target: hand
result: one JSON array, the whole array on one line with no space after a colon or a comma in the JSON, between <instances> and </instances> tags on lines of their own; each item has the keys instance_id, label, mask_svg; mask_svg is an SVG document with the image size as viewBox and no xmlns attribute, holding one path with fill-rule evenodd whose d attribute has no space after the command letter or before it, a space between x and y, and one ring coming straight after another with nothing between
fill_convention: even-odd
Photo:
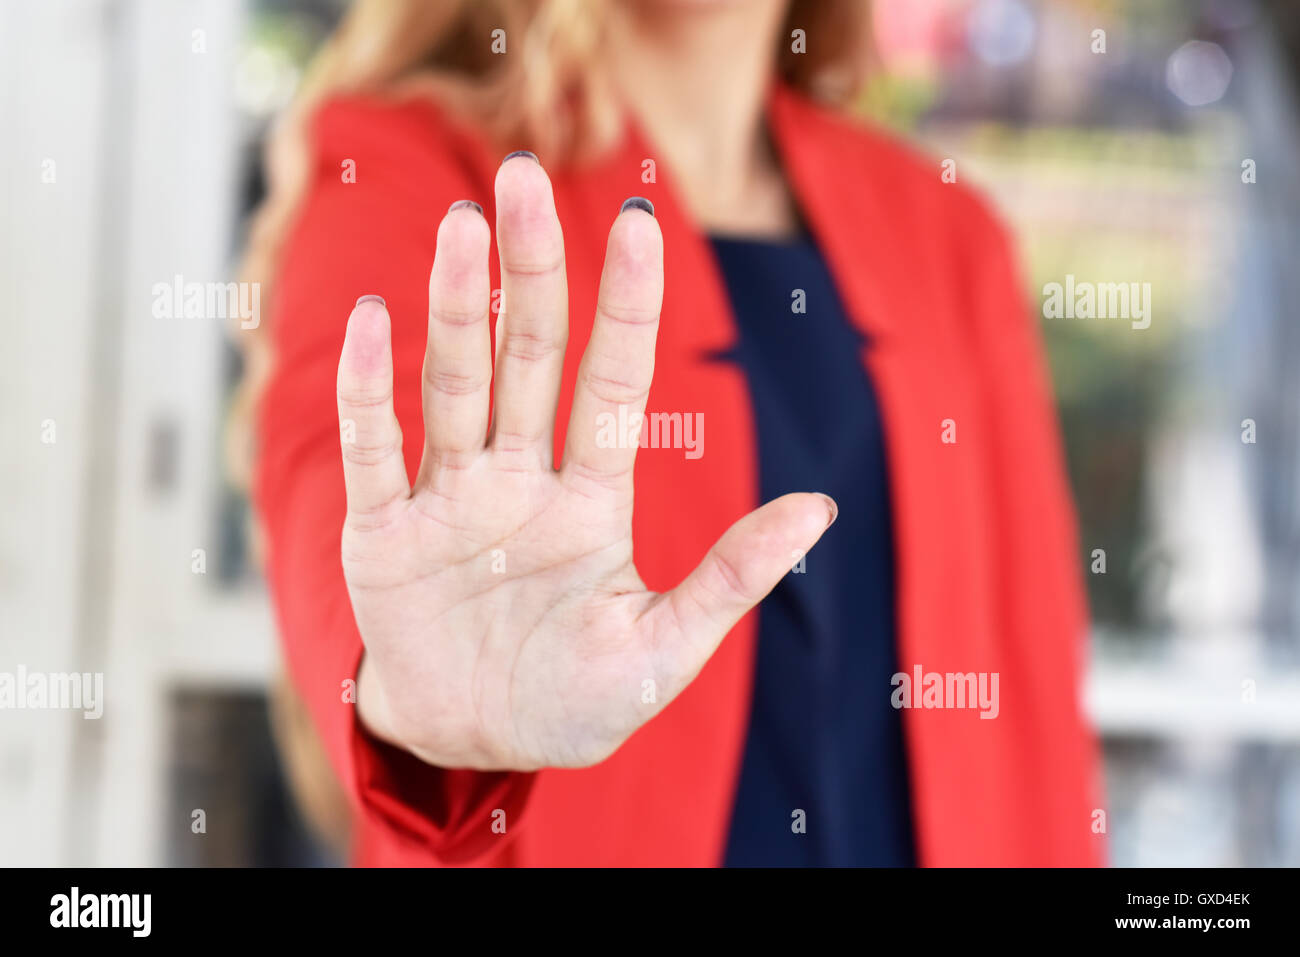
<instances>
[{"instance_id":1,"label":"hand","mask_svg":"<svg viewBox=\"0 0 1300 957\"><path fill-rule=\"evenodd\" d=\"M561 468L552 462L553 430L567 338L567 292L563 241L549 179L539 164L524 155L504 162L496 177L497 235L505 308L499 321L495 375L489 335L489 226L471 204L454 204L440 225L431 276L427 349L423 372L424 450L413 490L400 453L403 439L394 411L389 315L380 300L362 297L349 320L338 373L338 414L356 433L342 448L348 507L342 538L343 568L365 651L359 682L359 718L372 733L440 767L517 770L591 765L607 757L691 682L731 628L791 569L796 550L809 550L835 517L835 504L822 494L791 494L771 502L732 525L680 586L662 595L647 591L632 561L633 449L601 448L595 440L601 412L642 413L651 382L663 285L662 236L652 212L625 205L610 232L592 335L580 367ZM654 681L655 703L643 703L645 681Z\"/></svg>"}]
</instances>

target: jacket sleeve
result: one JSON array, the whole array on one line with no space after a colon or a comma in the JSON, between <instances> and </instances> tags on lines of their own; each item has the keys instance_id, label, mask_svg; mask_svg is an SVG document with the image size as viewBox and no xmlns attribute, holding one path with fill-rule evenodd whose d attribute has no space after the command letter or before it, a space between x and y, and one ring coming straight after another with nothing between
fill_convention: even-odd
<instances>
[{"instance_id":1,"label":"jacket sleeve","mask_svg":"<svg viewBox=\"0 0 1300 957\"><path fill-rule=\"evenodd\" d=\"M1006 661L1005 687L1014 684L1033 720L1018 726L1022 745L1046 772L1022 790L1025 821L1037 816L1035 861L1054 866L1102 863L1106 855L1104 834L1094 830L1095 816L1104 806L1100 748L1083 708L1083 690L1087 661L1088 611L1081 568L1078 530L1047 363L1036 317L1017 266L1014 245L1006 228L990 215L971 217L984 223L983 255L977 273L967 278L980 328L984 391L990 418L987 439L997 486L1000 577L996 600L1002 607Z\"/></svg>"},{"instance_id":2,"label":"jacket sleeve","mask_svg":"<svg viewBox=\"0 0 1300 957\"><path fill-rule=\"evenodd\" d=\"M503 808L515 831L534 775L438 769L371 737L358 723L352 690L363 649L343 577L340 558L341 531L346 511L335 394L336 370L348 315L360 294L384 295L392 317L396 413L403 431L408 476L414 478L423 444L419 385L427 327L427 283L441 212L457 198L487 199L455 159L456 142L431 133L431 110L335 100L318 111L313 128L314 172L279 260L270 323L273 370L259 410L259 443L255 495L267 547L267 576L290 674L307 707L335 771L367 829L380 828L428 853L430 863L464 864L481 862L502 846L491 828L493 810Z\"/></svg>"}]
</instances>

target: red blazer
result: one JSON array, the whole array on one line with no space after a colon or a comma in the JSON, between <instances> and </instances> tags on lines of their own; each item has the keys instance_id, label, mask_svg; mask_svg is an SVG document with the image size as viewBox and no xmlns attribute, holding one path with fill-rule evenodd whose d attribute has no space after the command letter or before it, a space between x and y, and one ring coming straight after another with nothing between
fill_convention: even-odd
<instances>
[{"instance_id":1,"label":"red blazer","mask_svg":"<svg viewBox=\"0 0 1300 957\"><path fill-rule=\"evenodd\" d=\"M1019 283L1008 238L983 203L963 186L942 183L940 164L778 86L768 100L768 121L797 202L828 262L851 319L872 343L861 355L881 402L895 520L900 672L998 672L1001 711L993 721L961 709L903 711L920 862L927 865L1082 865L1100 862L1103 848L1092 818L1100 805L1099 750L1079 710L1086 616L1071 505L1036 327ZM345 502L334 396L336 369L349 310L360 293L383 294L392 312L397 414L407 438L421 434L420 372L426 336L427 282L440 217L452 200L474 198L494 222L493 180L503 152L432 105L351 98L329 102L316 116L314 176L279 267L272 326L278 365L261 410L257 501L268 540L268 574L288 663L339 776L358 809L356 861L368 865L717 865L722 859L750 706L757 615L740 622L693 685L605 762L589 769L500 774L435 769L367 737L346 690L363 652L339 564ZM708 427L703 458L643 449L636 462L636 566L652 590L675 586L730 523L758 505L755 424L741 371L704 358L736 339L734 319L708 243L691 221L662 162L650 184L642 176L655 150L630 128L620 145L593 166L552 172L568 261L572 329L555 448L562 450L577 364L588 339L607 232L621 202L630 194L650 197L664 232L666 285L650 409L703 411ZM405 442L408 470L415 476L422 443ZM355 160L355 183L340 175Z\"/></svg>"}]
</instances>

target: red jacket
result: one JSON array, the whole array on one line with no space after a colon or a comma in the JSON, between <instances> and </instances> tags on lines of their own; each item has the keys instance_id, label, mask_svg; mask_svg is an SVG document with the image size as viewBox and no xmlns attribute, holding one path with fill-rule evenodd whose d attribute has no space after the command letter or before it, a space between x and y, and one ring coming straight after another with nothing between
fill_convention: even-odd
<instances>
[{"instance_id":1,"label":"red jacket","mask_svg":"<svg viewBox=\"0 0 1300 957\"><path fill-rule=\"evenodd\" d=\"M1007 235L972 192L941 180L940 164L778 87L769 98L768 121L797 201L828 263L850 317L872 344L862 355L880 400L895 515L899 671L999 673L1000 714L993 721L961 708L903 712L920 862L929 865L1080 865L1100 862L1103 848L1092 822L1100 797L1097 745L1079 711L1086 617L1075 529L1037 330L1019 284ZM340 778L358 806L357 862L362 864L713 865L721 861L747 727L757 615L747 615L690 687L603 764L586 769L517 774L438 770L368 738L345 691L363 650L340 568L340 529L346 511L333 388L346 320L358 294L382 293L392 311L397 414L406 436L421 435L420 372L425 343L428 273L441 214L454 199L475 198L494 222L493 180L502 152L427 102L392 104L357 98L332 101L316 115L314 176L280 264L272 326L278 364L262 408L257 498L269 545L268 575L290 668ZM577 364L589 335L608 228L623 199L632 194L652 198L664 234L666 285L650 408L704 412L708 453L696 460L644 449L636 461L636 565L649 588L663 591L679 582L729 524L758 505L755 430L742 372L703 357L732 345L737 330L708 243L692 223L662 162L650 184L642 176L655 150L630 129L621 144L593 166L551 172L567 248L572 327L555 447L562 450ZM422 443L406 442L407 466L414 477ZM355 183L341 176L347 160L355 161ZM957 441L942 441L950 419Z\"/></svg>"}]
</instances>

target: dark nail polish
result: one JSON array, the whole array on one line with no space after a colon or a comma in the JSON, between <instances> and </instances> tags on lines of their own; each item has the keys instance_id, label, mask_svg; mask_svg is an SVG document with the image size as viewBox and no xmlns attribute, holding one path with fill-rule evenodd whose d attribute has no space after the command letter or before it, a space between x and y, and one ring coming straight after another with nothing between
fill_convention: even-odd
<instances>
[{"instance_id":1,"label":"dark nail polish","mask_svg":"<svg viewBox=\"0 0 1300 957\"><path fill-rule=\"evenodd\" d=\"M378 303L386 308L386 303L382 296L372 294L368 294L358 298L355 304L354 308L365 302L374 301Z\"/></svg>"},{"instance_id":2,"label":"dark nail polish","mask_svg":"<svg viewBox=\"0 0 1300 957\"><path fill-rule=\"evenodd\" d=\"M540 165L540 162L535 154L527 150L517 150L507 155L502 161L503 165L505 162L517 157L527 157Z\"/></svg>"},{"instance_id":3,"label":"dark nail polish","mask_svg":"<svg viewBox=\"0 0 1300 957\"><path fill-rule=\"evenodd\" d=\"M620 213L624 212L630 209L639 209L654 217L654 207L650 200L642 197L629 197L622 205L620 209Z\"/></svg>"},{"instance_id":4,"label":"dark nail polish","mask_svg":"<svg viewBox=\"0 0 1300 957\"><path fill-rule=\"evenodd\" d=\"M451 204L448 209L448 213L455 210L465 208L473 209L482 216L483 210L480 204L471 200L460 200Z\"/></svg>"}]
</instances>

